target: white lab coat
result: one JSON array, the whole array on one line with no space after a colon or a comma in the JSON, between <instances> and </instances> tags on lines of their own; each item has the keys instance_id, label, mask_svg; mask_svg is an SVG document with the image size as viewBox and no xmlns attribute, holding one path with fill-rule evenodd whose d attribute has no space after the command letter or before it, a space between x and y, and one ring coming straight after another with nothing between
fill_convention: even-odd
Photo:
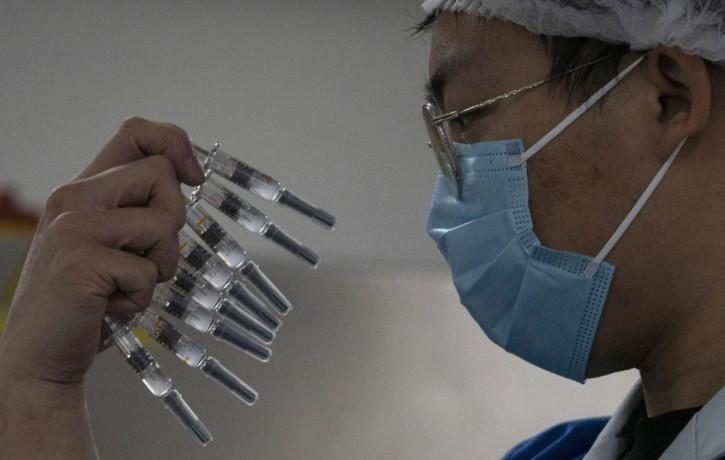
<instances>
[{"instance_id":1,"label":"white lab coat","mask_svg":"<svg viewBox=\"0 0 725 460\"><path fill-rule=\"evenodd\" d=\"M697 412L662 455L659 460L714 460L725 454L725 386L703 407ZM642 382L638 382L620 405L595 441L584 460L610 460L618 458L625 446L623 440L617 436L629 418L633 411L643 400Z\"/></svg>"}]
</instances>

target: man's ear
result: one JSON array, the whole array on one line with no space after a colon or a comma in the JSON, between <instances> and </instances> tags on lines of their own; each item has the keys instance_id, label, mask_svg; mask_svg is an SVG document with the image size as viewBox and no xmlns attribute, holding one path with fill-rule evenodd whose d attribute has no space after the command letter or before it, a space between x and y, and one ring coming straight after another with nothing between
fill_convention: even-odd
<instances>
[{"instance_id":1,"label":"man's ear","mask_svg":"<svg viewBox=\"0 0 725 460\"><path fill-rule=\"evenodd\" d=\"M658 95L659 109L659 118L658 123L662 130L662 136L663 146L671 150L681 141L685 138L696 134L704 127L710 117L711 103L711 83L707 65L701 57L686 54L678 48L659 46L649 51L645 64L645 70Z\"/></svg>"}]
</instances>

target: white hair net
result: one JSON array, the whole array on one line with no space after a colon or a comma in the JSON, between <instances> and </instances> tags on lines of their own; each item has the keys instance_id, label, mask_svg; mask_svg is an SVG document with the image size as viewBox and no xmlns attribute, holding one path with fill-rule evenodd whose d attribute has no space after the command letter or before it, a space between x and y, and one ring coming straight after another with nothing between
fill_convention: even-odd
<instances>
[{"instance_id":1,"label":"white hair net","mask_svg":"<svg viewBox=\"0 0 725 460\"><path fill-rule=\"evenodd\" d=\"M661 45L679 48L685 52L696 55L725 67L725 1L721 0L425 0L422 7L428 14L439 9L507 20L520 25L537 34L576 37L591 37L607 42L629 44L633 50L645 50Z\"/></svg>"}]
</instances>

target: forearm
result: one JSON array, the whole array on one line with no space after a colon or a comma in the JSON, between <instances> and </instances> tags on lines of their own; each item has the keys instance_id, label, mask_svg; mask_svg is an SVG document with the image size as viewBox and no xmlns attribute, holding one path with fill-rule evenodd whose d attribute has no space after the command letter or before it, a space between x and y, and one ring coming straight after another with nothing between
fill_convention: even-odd
<instances>
[{"instance_id":1,"label":"forearm","mask_svg":"<svg viewBox=\"0 0 725 460\"><path fill-rule=\"evenodd\" d=\"M0 375L0 458L7 460L31 458L78 459L99 459L92 437L85 401L83 386L68 388L49 383L27 382L6 377Z\"/></svg>"}]
</instances>

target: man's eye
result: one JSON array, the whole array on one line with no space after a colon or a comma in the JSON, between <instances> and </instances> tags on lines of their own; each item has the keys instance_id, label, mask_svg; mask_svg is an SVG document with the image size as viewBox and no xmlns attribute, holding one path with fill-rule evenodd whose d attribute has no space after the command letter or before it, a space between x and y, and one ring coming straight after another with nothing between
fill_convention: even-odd
<instances>
[{"instance_id":1,"label":"man's eye","mask_svg":"<svg viewBox=\"0 0 725 460\"><path fill-rule=\"evenodd\" d=\"M450 123L459 130L461 130L465 129L465 122L460 116L450 120Z\"/></svg>"},{"instance_id":2,"label":"man's eye","mask_svg":"<svg viewBox=\"0 0 725 460\"><path fill-rule=\"evenodd\" d=\"M458 129L462 131L466 129L469 124L475 119L478 114L469 114L461 115L451 120L451 123L455 124Z\"/></svg>"}]
</instances>

